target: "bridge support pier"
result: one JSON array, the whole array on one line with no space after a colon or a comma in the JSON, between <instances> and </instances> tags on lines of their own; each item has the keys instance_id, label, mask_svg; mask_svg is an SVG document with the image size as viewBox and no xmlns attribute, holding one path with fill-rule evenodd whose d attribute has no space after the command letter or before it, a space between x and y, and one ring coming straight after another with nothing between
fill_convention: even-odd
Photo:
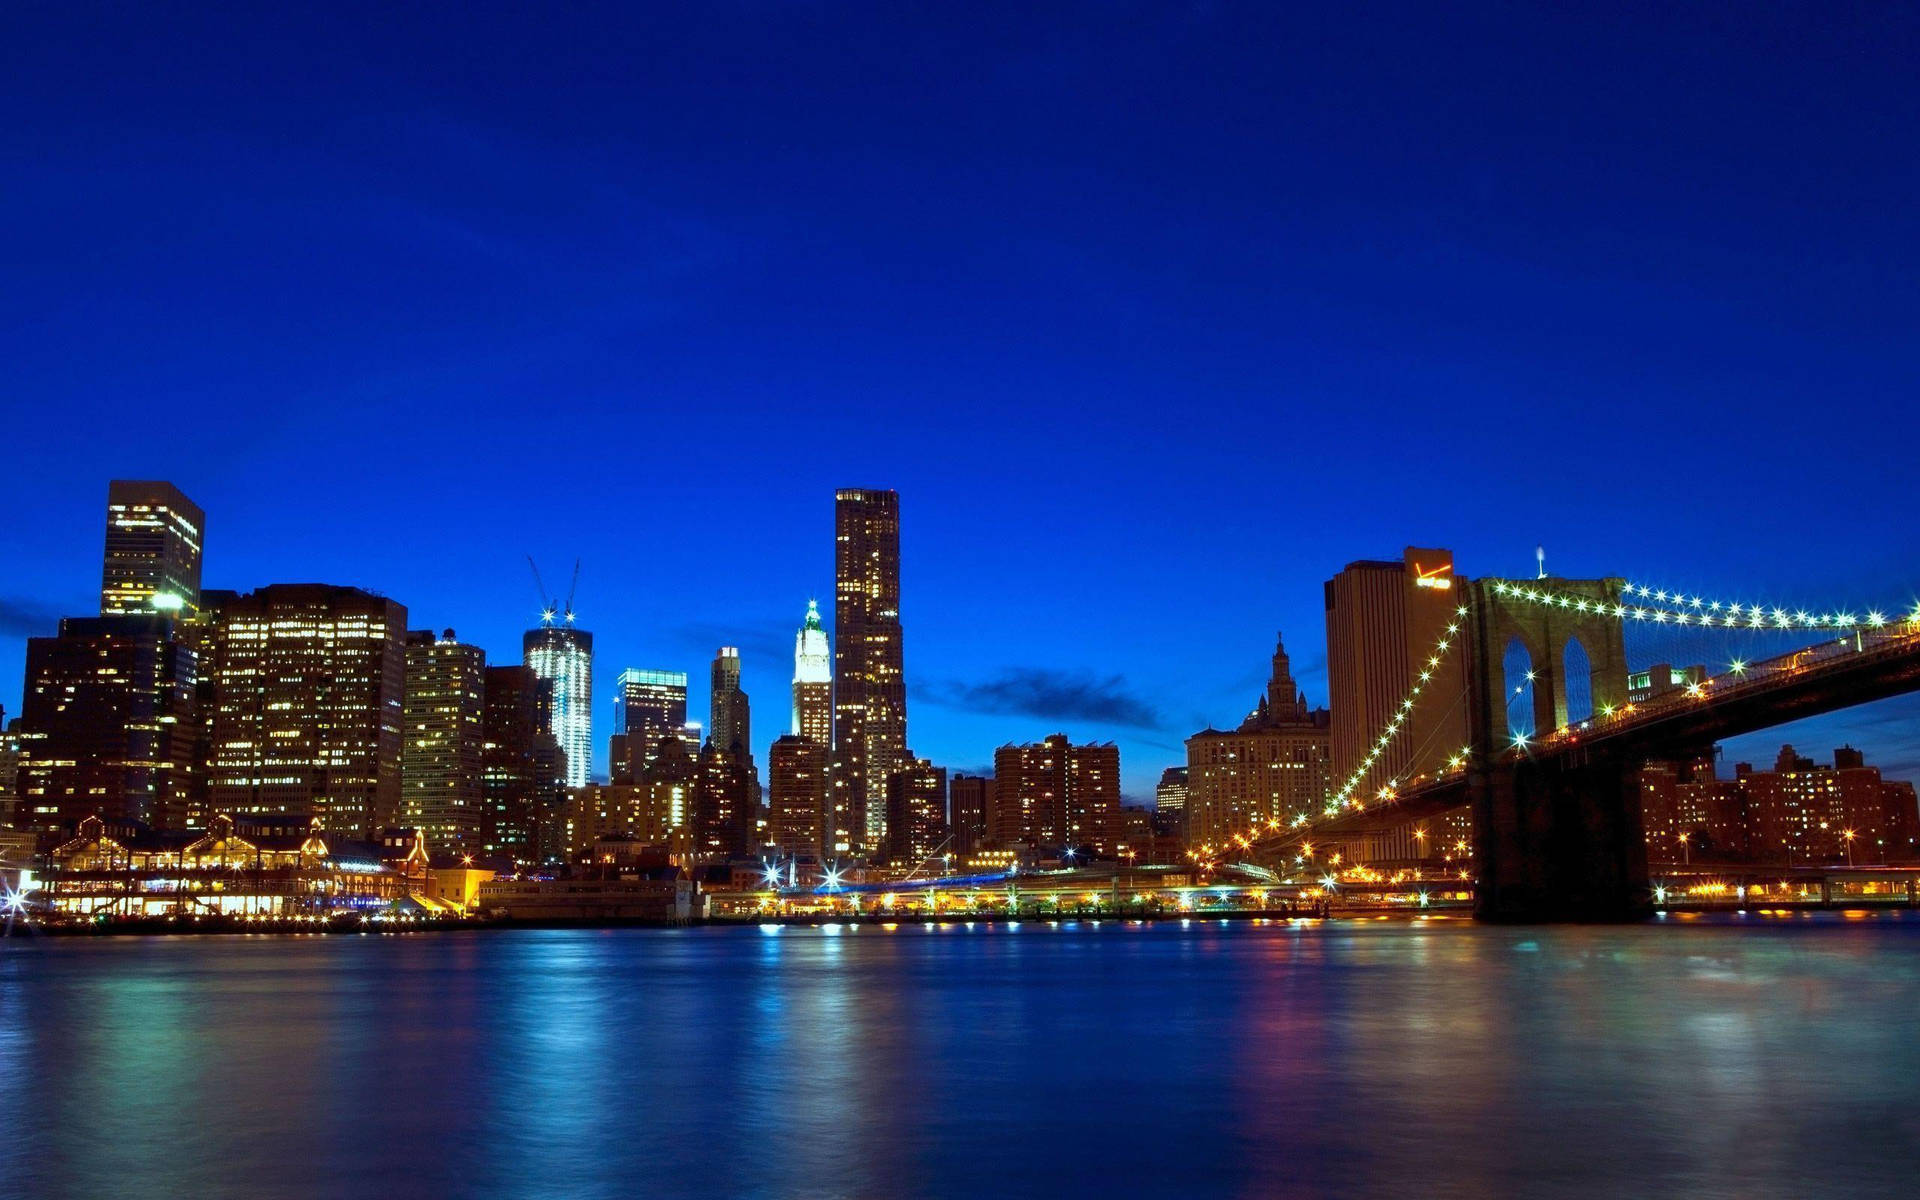
<instances>
[{"instance_id":1,"label":"bridge support pier","mask_svg":"<svg viewBox=\"0 0 1920 1200\"><path fill-rule=\"evenodd\" d=\"M1610 763L1552 765L1523 762L1499 769L1479 771L1469 780L1480 878L1475 907L1475 919L1498 922L1621 922L1647 919L1653 910L1637 770Z\"/></svg>"}]
</instances>

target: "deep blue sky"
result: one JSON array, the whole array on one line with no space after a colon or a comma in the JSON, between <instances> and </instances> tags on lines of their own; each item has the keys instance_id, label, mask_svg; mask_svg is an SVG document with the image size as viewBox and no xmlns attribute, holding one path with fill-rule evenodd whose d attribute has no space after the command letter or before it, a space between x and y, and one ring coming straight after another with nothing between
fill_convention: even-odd
<instances>
[{"instance_id":1,"label":"deep blue sky","mask_svg":"<svg viewBox=\"0 0 1920 1200\"><path fill-rule=\"evenodd\" d=\"M1244 714L1281 628L1312 698L1325 699L1320 581L1350 560L1445 544L1468 574L1527 573L1538 541L1558 574L1622 574L1713 594L1815 605L1912 604L1920 579L1912 510L1919 357L1920 17L1896 5L1137 5L828 4L239 6L218 14L166 5L11 5L1 20L0 346L8 443L0 698L16 709L24 636L95 607L104 487L110 475L171 477L208 509L208 586L316 579L378 588L510 661L536 604L524 552L557 584L583 558L578 609L599 640L596 739L603 742L613 675L627 664L689 670L701 716L713 647L741 644L761 747L785 727L792 632L810 595L831 596L833 488L888 485L902 492L911 744L943 764L977 768L996 744L1054 732L1120 741L1129 792L1143 796L1191 731ZM1880 760L1920 772L1919 704L1892 704L1791 734L1818 754L1849 736Z\"/></svg>"}]
</instances>

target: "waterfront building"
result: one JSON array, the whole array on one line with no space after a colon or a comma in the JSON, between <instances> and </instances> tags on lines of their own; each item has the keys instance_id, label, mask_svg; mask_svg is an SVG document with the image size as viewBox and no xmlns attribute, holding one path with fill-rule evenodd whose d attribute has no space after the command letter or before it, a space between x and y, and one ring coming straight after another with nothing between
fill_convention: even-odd
<instances>
[{"instance_id":1,"label":"waterfront building","mask_svg":"<svg viewBox=\"0 0 1920 1200\"><path fill-rule=\"evenodd\" d=\"M327 831L318 817L222 813L198 831L154 831L136 822L110 822L93 815L82 820L73 836L53 849L50 869L37 877L42 896L55 911L94 916L137 917L218 915L272 918L372 911L387 908L423 888L429 863L425 843L411 830L387 829L373 839L353 839Z\"/></svg>"},{"instance_id":2,"label":"waterfront building","mask_svg":"<svg viewBox=\"0 0 1920 1200\"><path fill-rule=\"evenodd\" d=\"M772 743L769 760L769 789L771 840L777 854L783 859L819 859L846 852L846 846L834 844L827 835L827 751L824 745L797 734L787 734Z\"/></svg>"},{"instance_id":3,"label":"waterfront building","mask_svg":"<svg viewBox=\"0 0 1920 1200\"><path fill-rule=\"evenodd\" d=\"M906 755L906 703L900 611L899 496L892 490L841 489L836 494L836 571L833 688L833 736L830 778L834 806L852 828L856 852L864 852L883 845L886 778Z\"/></svg>"},{"instance_id":4,"label":"waterfront building","mask_svg":"<svg viewBox=\"0 0 1920 1200\"><path fill-rule=\"evenodd\" d=\"M402 809L404 824L420 829L432 847L455 854L486 853L491 842L486 801L486 663L482 648L459 642L452 629L437 637L430 631L409 632L405 652L406 674L403 708Z\"/></svg>"},{"instance_id":5,"label":"waterfront building","mask_svg":"<svg viewBox=\"0 0 1920 1200\"><path fill-rule=\"evenodd\" d=\"M993 810L993 777L961 773L952 776L949 786L949 824L953 839L952 852L958 860L986 847L989 842L989 815Z\"/></svg>"},{"instance_id":6,"label":"waterfront building","mask_svg":"<svg viewBox=\"0 0 1920 1200\"><path fill-rule=\"evenodd\" d=\"M1035 744L1001 746L995 752L993 806L988 823L994 848L1051 847L1066 850L1087 846L1104 855L1113 852L1112 826L1119 808L1119 751L1114 743L1075 745L1063 734L1054 734Z\"/></svg>"},{"instance_id":7,"label":"waterfront building","mask_svg":"<svg viewBox=\"0 0 1920 1200\"><path fill-rule=\"evenodd\" d=\"M699 773L697 760L688 750L685 740L675 732L661 734L651 758L637 779L646 791L650 811L657 813L669 833L669 839L677 853L689 854L693 847L695 812L695 790Z\"/></svg>"},{"instance_id":8,"label":"waterfront building","mask_svg":"<svg viewBox=\"0 0 1920 1200\"><path fill-rule=\"evenodd\" d=\"M205 513L170 482L115 479L109 483L100 608L102 616L160 613L178 617L191 614L200 602L201 566Z\"/></svg>"},{"instance_id":9,"label":"waterfront building","mask_svg":"<svg viewBox=\"0 0 1920 1200\"><path fill-rule=\"evenodd\" d=\"M12 742L19 747L15 769L22 824L44 834L71 831L82 818L98 815L110 820L139 822L161 829L185 829L197 789L195 754L195 656L179 639L175 619L159 613L62 619L57 636L28 639L22 717Z\"/></svg>"},{"instance_id":10,"label":"waterfront building","mask_svg":"<svg viewBox=\"0 0 1920 1200\"><path fill-rule=\"evenodd\" d=\"M681 832L670 792L643 784L595 784L569 790L560 814L568 862L585 862L593 846L610 838L626 838L643 846L670 847Z\"/></svg>"},{"instance_id":11,"label":"waterfront building","mask_svg":"<svg viewBox=\"0 0 1920 1200\"><path fill-rule=\"evenodd\" d=\"M213 811L236 814L300 812L313 814L338 836L366 839L395 822L401 807L406 609L393 601L356 588L316 584L277 584L243 594L223 593L211 627L215 641L209 799Z\"/></svg>"},{"instance_id":12,"label":"waterfront building","mask_svg":"<svg viewBox=\"0 0 1920 1200\"><path fill-rule=\"evenodd\" d=\"M1175 782L1169 797L1184 813L1188 838L1197 845L1216 845L1252 829L1290 820L1298 814L1316 815L1325 802L1330 784L1330 717L1327 709L1311 709L1292 678L1283 640L1277 637L1267 687L1245 719L1228 732L1209 728L1187 739L1188 764L1183 781Z\"/></svg>"},{"instance_id":13,"label":"waterfront building","mask_svg":"<svg viewBox=\"0 0 1920 1200\"><path fill-rule=\"evenodd\" d=\"M791 732L824 748L831 748L833 723L832 662L829 639L822 625L817 602L809 599L806 616L795 640L795 661L792 688L793 714Z\"/></svg>"},{"instance_id":14,"label":"waterfront building","mask_svg":"<svg viewBox=\"0 0 1920 1200\"><path fill-rule=\"evenodd\" d=\"M1910 862L1920 859L1920 808L1912 782L1884 780L1879 769L1866 764L1864 754L1848 746L1834 751L1832 765L1819 764L1785 744L1769 772L1738 762L1732 779L1719 779L1711 753L1692 760L1650 764L1639 773L1642 813L1651 861L1669 863L1729 861L1771 865Z\"/></svg>"},{"instance_id":15,"label":"waterfront building","mask_svg":"<svg viewBox=\"0 0 1920 1200\"><path fill-rule=\"evenodd\" d=\"M717 650L710 672L710 740L722 749L734 753L747 760L751 760L751 734L749 698L741 687L741 661L737 647L723 646Z\"/></svg>"},{"instance_id":16,"label":"waterfront building","mask_svg":"<svg viewBox=\"0 0 1920 1200\"><path fill-rule=\"evenodd\" d=\"M936 856L950 852L947 819L947 771L925 759L910 759L889 775L887 781L886 851L889 862L896 868L915 870Z\"/></svg>"}]
</instances>

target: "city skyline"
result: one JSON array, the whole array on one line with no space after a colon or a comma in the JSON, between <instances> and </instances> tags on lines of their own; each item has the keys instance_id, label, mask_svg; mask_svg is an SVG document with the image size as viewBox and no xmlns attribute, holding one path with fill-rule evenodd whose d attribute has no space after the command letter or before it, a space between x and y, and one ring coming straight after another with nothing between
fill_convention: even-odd
<instances>
[{"instance_id":1,"label":"city skyline","mask_svg":"<svg viewBox=\"0 0 1920 1200\"><path fill-rule=\"evenodd\" d=\"M1034 742L1063 731L1075 739L1114 741L1123 748L1122 798L1129 804L1151 804L1162 769L1186 764L1185 740L1206 728L1230 728L1246 716L1245 693L1266 685L1265 673L1250 666L1258 654L1207 665L1202 673L1211 681L1239 678L1218 711L1202 714L1199 723L1185 730L1163 710L1157 712L1163 723L1143 730L1138 718L1151 709L1150 701L1118 675L1104 681L1093 671L1055 681L1053 717L1040 708L1048 697L1037 690L1027 711L996 711L995 702L1011 700L1008 673L982 681L954 680L941 687L922 686L907 655L907 694L915 703L1005 734L990 741L955 743L937 734L927 742L947 748L923 756L958 774L991 774L994 751L1001 746ZM1906 697L1815 718L1726 742L1722 761L1728 770L1737 759L1768 760L1785 740L1830 751L1844 745L1866 747L1893 778L1920 774L1920 701ZM721 648L736 651L744 691L773 684L781 695L791 690L792 643L770 655L794 629L790 617L778 628L723 629L715 622L687 621L683 634L712 633L729 643ZM622 677L636 672L632 665L615 670L596 648L594 670L600 681L593 697L590 779L607 780L615 769L608 752L609 737L619 731ZM1312 705L1325 706L1329 703L1324 625L1307 625L1299 635L1282 634L1317 650L1295 674ZM698 686L709 673L676 669L668 672L677 677L688 712L704 712L711 704L710 688ZM408 626L417 629L453 628L373 584L337 584L391 599L408 608ZM914 595L911 511L901 522L903 590ZM489 666L519 663L521 655L498 649L485 638L461 638L481 647ZM767 750L787 726L761 731L752 749L764 777ZM24 658L25 636L0 644L0 665L10 653ZM220 562L219 512L210 515L213 562ZM530 640L540 633L538 609L519 635ZM1362 557L1321 581L1328 586L1350 566L1381 566ZM222 578L216 566L208 592L220 593L232 582ZM177 486L173 494L193 503L192 489ZM1409 545L1407 554L1446 555L1446 549L1421 551ZM902 624L911 621L917 610L909 598ZM967 709L971 696L987 699L979 710ZM108 496L109 539L112 533L114 497ZM1643 666L1652 660L1643 648L1634 665ZM251 581L237 590L268 586L268 581ZM50 636L58 630L58 618L50 628L34 636ZM19 715L19 706L6 707L8 718ZM824 544L833 536L830 528L818 536ZM660 668L641 668L641 675L659 674ZM97 531L93 560L101 561ZM1232 675L1238 666L1249 668L1241 677ZM710 659L715 652L710 646L701 658ZM1471 577L1469 568L1461 567L1461 578ZM499 625L482 618L478 626ZM68 616L90 616L85 610ZM1629 630L1630 652L1635 631Z\"/></svg>"}]
</instances>

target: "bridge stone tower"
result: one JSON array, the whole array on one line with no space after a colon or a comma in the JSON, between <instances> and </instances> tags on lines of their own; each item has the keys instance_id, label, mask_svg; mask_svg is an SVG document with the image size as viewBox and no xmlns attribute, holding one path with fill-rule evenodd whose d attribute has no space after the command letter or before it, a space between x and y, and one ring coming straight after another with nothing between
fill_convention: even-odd
<instances>
[{"instance_id":1,"label":"bridge stone tower","mask_svg":"<svg viewBox=\"0 0 1920 1200\"><path fill-rule=\"evenodd\" d=\"M1524 648L1530 675L1518 687L1532 690L1531 731L1552 731L1626 701L1627 672L1622 625L1609 615L1578 612L1579 598L1610 606L1618 601L1626 584L1620 579L1576 580L1540 579L1540 588L1571 599L1568 608L1499 595L1493 579L1472 583L1470 682L1474 752L1469 784L1481 877L1475 915L1486 920L1631 920L1651 915L1647 859L1637 788L1638 763L1574 750L1557 755L1551 765L1527 760L1494 764L1514 746L1508 703L1516 696L1508 671L1510 649ZM1585 694L1575 668L1585 656Z\"/></svg>"}]
</instances>

